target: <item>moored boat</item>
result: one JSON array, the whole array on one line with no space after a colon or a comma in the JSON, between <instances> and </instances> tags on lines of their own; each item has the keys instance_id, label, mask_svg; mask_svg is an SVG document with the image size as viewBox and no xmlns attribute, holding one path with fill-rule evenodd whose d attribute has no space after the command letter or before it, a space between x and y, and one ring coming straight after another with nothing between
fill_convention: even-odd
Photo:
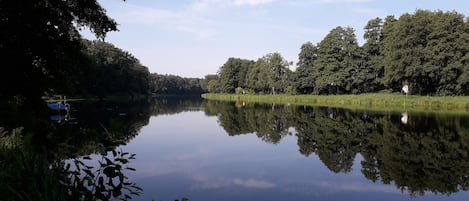
<instances>
[{"instance_id":1,"label":"moored boat","mask_svg":"<svg viewBox=\"0 0 469 201\"><path fill-rule=\"evenodd\" d=\"M70 109L70 105L67 103L48 103L47 105L50 109L55 110L68 110Z\"/></svg>"},{"instance_id":2,"label":"moored boat","mask_svg":"<svg viewBox=\"0 0 469 201\"><path fill-rule=\"evenodd\" d=\"M55 110L63 110L68 111L70 110L70 106L66 101L66 97L64 96L59 96L57 95L47 101L47 105L50 109Z\"/></svg>"}]
</instances>

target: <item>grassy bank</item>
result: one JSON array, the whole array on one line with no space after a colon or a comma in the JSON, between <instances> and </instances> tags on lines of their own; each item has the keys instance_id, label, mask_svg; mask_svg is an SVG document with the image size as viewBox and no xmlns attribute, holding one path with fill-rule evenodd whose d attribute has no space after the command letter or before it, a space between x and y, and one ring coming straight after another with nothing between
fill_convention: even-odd
<instances>
[{"instance_id":1,"label":"grassy bank","mask_svg":"<svg viewBox=\"0 0 469 201\"><path fill-rule=\"evenodd\" d=\"M356 109L376 110L381 111L429 111L440 112L469 113L469 97L441 97L419 96L409 96L394 94L372 94L350 95L331 95L327 96L305 95L248 95L226 94L203 94L202 97L206 99L213 100L239 101L250 102L272 103L301 105L320 106L326 106Z\"/></svg>"}]
</instances>

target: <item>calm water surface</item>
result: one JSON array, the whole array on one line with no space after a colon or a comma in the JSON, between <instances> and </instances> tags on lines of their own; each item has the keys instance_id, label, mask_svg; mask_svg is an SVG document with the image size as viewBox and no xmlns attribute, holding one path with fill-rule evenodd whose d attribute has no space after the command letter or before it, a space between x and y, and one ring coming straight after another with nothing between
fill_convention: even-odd
<instances>
[{"instance_id":1,"label":"calm water surface","mask_svg":"<svg viewBox=\"0 0 469 201\"><path fill-rule=\"evenodd\" d=\"M199 105L182 107L179 113L152 116L147 126L143 127L138 135L122 148L136 154L138 158L131 164L138 170L129 176L145 190L137 200L173 200L185 197L191 200L469 200L469 193L463 190L468 188L469 158L469 118L464 116L437 116L430 114L387 114L367 112L359 112L330 108L317 108L292 106L230 103L224 102L204 102Z\"/></svg>"},{"instance_id":2,"label":"calm water surface","mask_svg":"<svg viewBox=\"0 0 469 201\"><path fill-rule=\"evenodd\" d=\"M66 121L56 122L57 114L51 114L46 131L49 135L27 134L39 129L26 129L39 123L32 121L15 122L13 117L0 118L0 122L6 125L0 134L22 125L26 128L21 132L27 137L19 137L15 134L0 136L0 149L5 150L2 157L22 146L21 153L31 154L46 148L44 160L47 166L59 171L61 185L68 185L72 192L83 192L84 185L89 196L112 194L121 198L130 194L133 200L154 200L169 201L186 198L192 201L229 200L415 200L469 200L469 115L459 115L405 112L387 113L301 106L205 101L198 99L155 99L149 102L127 103L75 103ZM36 180L43 183L26 185L16 182L25 179L14 176L0 185L32 191L38 185L46 184L48 188L57 182L43 179L45 173L41 172ZM20 156L9 160L12 165L0 164L0 168L10 171L9 175L20 175L21 169L14 166ZM122 185L142 187L140 196L131 195ZM31 152L26 150L39 144L41 148ZM117 156L112 156L112 150L118 150ZM106 183L110 177L114 178L112 184ZM121 166L131 168L118 170ZM67 169L67 164L71 164L71 170Z\"/></svg>"}]
</instances>

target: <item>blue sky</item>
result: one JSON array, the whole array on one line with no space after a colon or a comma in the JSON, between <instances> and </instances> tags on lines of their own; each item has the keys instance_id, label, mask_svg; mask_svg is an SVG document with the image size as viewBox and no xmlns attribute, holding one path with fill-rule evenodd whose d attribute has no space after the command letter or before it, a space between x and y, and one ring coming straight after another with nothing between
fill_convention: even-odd
<instances>
[{"instance_id":1,"label":"blue sky","mask_svg":"<svg viewBox=\"0 0 469 201\"><path fill-rule=\"evenodd\" d=\"M215 74L226 61L230 57L242 58L255 60L269 53L280 52L286 60L296 63L299 51L302 44L309 41L315 44L320 42L328 33L332 29L338 26L349 26L355 29L355 33L360 44L363 44L363 28L369 20L377 17L384 18L388 15L393 15L397 17L404 13L413 13L417 9L453 11L469 16L469 1L465 0L129 0L125 2L117 0L98 0L107 11L108 15L115 19L119 24L119 32L109 33L106 40L131 53L139 59L153 73L178 75L185 77L203 77L208 74ZM289 68L294 70L295 66Z\"/></svg>"}]
</instances>

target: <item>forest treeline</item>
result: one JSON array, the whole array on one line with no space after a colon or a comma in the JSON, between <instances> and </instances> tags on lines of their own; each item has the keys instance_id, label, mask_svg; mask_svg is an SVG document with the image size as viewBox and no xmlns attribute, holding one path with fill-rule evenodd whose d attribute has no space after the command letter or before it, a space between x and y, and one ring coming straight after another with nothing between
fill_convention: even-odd
<instances>
[{"instance_id":1,"label":"forest treeline","mask_svg":"<svg viewBox=\"0 0 469 201\"><path fill-rule=\"evenodd\" d=\"M196 78L185 78L174 75L163 75L155 73L150 73L147 67L141 64L139 60L130 53L117 47L110 43L98 40L92 40L83 39L82 42L84 61L81 67L81 72L70 74L64 88L57 92L75 96L95 96L99 97L114 96L128 96L132 97L140 95L148 95L152 93L167 95L196 94L200 94L204 92L201 88L202 79Z\"/></svg>"},{"instance_id":2,"label":"forest treeline","mask_svg":"<svg viewBox=\"0 0 469 201\"><path fill-rule=\"evenodd\" d=\"M97 40L93 41L83 40L85 49L84 52L91 62L88 66L90 69L88 73L81 78L80 86L77 87L78 90L71 93L79 96L88 95L103 97L110 95L119 95L127 96L156 94L167 95L175 95L200 94L204 92L201 87L202 79L196 78L186 78L174 75L164 75L156 73L150 73L147 67L141 64L140 61L131 54L109 43Z\"/></svg>"},{"instance_id":3,"label":"forest treeline","mask_svg":"<svg viewBox=\"0 0 469 201\"><path fill-rule=\"evenodd\" d=\"M288 94L355 94L375 92L399 92L404 85L408 85L411 94L422 95L469 95L469 23L467 18L462 14L455 12L417 10L412 14L404 14L397 19L393 16L388 16L384 19L378 18L369 20L364 29L364 44L359 46L353 28L339 26L333 29L318 43L306 42L301 46L297 66L294 72L288 68L293 64L285 60L279 52L267 54L256 61L238 58L229 58L216 74L206 76L207 90L212 93Z\"/></svg>"},{"instance_id":4,"label":"forest treeline","mask_svg":"<svg viewBox=\"0 0 469 201\"><path fill-rule=\"evenodd\" d=\"M31 105L36 108L37 104L44 105L41 98L45 95L52 95L61 94L69 96L92 96L96 97L149 95L153 92L170 93L187 93L191 90L200 91L200 80L194 81L190 79L176 76L150 74L147 67L141 64L139 60L131 54L107 42L103 42L107 33L118 30L116 21L109 17L97 1L93 0L84 2L80 1L56 1L39 0L35 1L0 1L0 57L3 64L0 70L0 104ZM96 41L85 40L79 31L87 28L97 37Z\"/></svg>"},{"instance_id":5,"label":"forest treeline","mask_svg":"<svg viewBox=\"0 0 469 201\"><path fill-rule=\"evenodd\" d=\"M152 93L160 95L200 95L206 91L202 88L203 84L203 79L199 78L188 78L175 75L164 75L156 73L151 73L151 89Z\"/></svg>"}]
</instances>

